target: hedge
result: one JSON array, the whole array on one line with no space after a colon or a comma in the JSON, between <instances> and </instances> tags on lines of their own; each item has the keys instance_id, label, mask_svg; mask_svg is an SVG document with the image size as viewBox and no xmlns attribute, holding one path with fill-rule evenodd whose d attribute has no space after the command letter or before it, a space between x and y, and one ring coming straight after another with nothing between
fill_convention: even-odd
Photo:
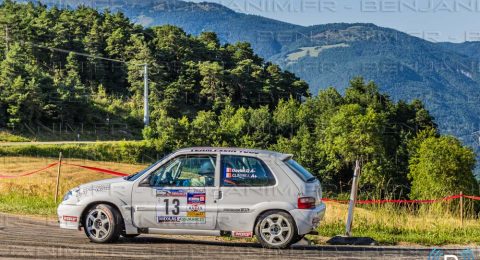
<instances>
[{"instance_id":1,"label":"hedge","mask_svg":"<svg viewBox=\"0 0 480 260\"><path fill-rule=\"evenodd\" d=\"M60 152L62 152L64 158L72 158L85 159L99 161L109 161L129 163L148 163L153 162L161 158L170 151L159 149L152 144L146 141L119 141L121 142L116 142L85 144L59 144L37 145L0 146L0 156L19 156L42 157L46 157L57 158Z\"/></svg>"}]
</instances>

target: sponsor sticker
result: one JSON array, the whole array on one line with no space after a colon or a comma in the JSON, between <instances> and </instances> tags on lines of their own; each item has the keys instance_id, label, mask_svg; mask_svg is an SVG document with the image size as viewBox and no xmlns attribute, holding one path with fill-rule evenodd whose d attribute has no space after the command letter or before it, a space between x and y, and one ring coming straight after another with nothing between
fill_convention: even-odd
<instances>
[{"instance_id":1,"label":"sponsor sticker","mask_svg":"<svg viewBox=\"0 0 480 260\"><path fill-rule=\"evenodd\" d=\"M110 184L103 184L101 185L89 186L80 188L78 192L77 193L77 197L79 198L87 196L92 196L93 194L93 192L106 192L110 191L111 187Z\"/></svg>"},{"instance_id":2,"label":"sponsor sticker","mask_svg":"<svg viewBox=\"0 0 480 260\"><path fill-rule=\"evenodd\" d=\"M249 231L232 231L232 237L237 237L244 238L251 237L253 236L253 232Z\"/></svg>"},{"instance_id":3,"label":"sponsor sticker","mask_svg":"<svg viewBox=\"0 0 480 260\"><path fill-rule=\"evenodd\" d=\"M193 217L204 218L206 217L206 213L204 212L193 211L189 211L188 213L187 211L187 217Z\"/></svg>"},{"instance_id":4,"label":"sponsor sticker","mask_svg":"<svg viewBox=\"0 0 480 260\"><path fill-rule=\"evenodd\" d=\"M192 204L187 206L188 210L188 211L192 211L205 212L205 208L204 205L200 204Z\"/></svg>"},{"instance_id":5,"label":"sponsor sticker","mask_svg":"<svg viewBox=\"0 0 480 260\"><path fill-rule=\"evenodd\" d=\"M182 217L176 216L158 216L157 219L158 222L161 223L176 223L180 222Z\"/></svg>"},{"instance_id":6,"label":"sponsor sticker","mask_svg":"<svg viewBox=\"0 0 480 260\"><path fill-rule=\"evenodd\" d=\"M74 216L63 216L63 220L67 222L78 222L78 217Z\"/></svg>"},{"instance_id":7,"label":"sponsor sticker","mask_svg":"<svg viewBox=\"0 0 480 260\"><path fill-rule=\"evenodd\" d=\"M160 223L170 223L189 224L199 224L197 223L203 224L201 223L206 223L206 219L203 217L198 217L180 216L158 216L157 218L157 222Z\"/></svg>"},{"instance_id":8,"label":"sponsor sticker","mask_svg":"<svg viewBox=\"0 0 480 260\"><path fill-rule=\"evenodd\" d=\"M245 213L250 212L250 209L248 208L225 208L224 207L223 212L236 213Z\"/></svg>"},{"instance_id":9,"label":"sponsor sticker","mask_svg":"<svg viewBox=\"0 0 480 260\"><path fill-rule=\"evenodd\" d=\"M187 193L183 190L169 190L165 189L167 190L157 190L156 193L157 197L182 197L186 196Z\"/></svg>"},{"instance_id":10,"label":"sponsor sticker","mask_svg":"<svg viewBox=\"0 0 480 260\"><path fill-rule=\"evenodd\" d=\"M188 193L187 196L187 204L205 204L206 199L206 195L205 192L195 192L191 193Z\"/></svg>"},{"instance_id":11,"label":"sponsor sticker","mask_svg":"<svg viewBox=\"0 0 480 260\"><path fill-rule=\"evenodd\" d=\"M103 185L97 185L92 187L92 190L96 192L102 192L109 191L110 189L110 184L105 184Z\"/></svg>"}]
</instances>

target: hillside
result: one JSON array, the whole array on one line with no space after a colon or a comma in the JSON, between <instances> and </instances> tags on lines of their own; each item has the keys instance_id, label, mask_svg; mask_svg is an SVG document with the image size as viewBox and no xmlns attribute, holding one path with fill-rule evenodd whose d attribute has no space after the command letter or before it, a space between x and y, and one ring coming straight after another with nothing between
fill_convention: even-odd
<instances>
[{"instance_id":1,"label":"hillside","mask_svg":"<svg viewBox=\"0 0 480 260\"><path fill-rule=\"evenodd\" d=\"M401 99L407 100L421 99L436 118L442 131L465 138L465 141L470 142L470 134L479 129L480 119L480 109L478 102L480 95L479 72L474 68L475 59L469 57L453 51L449 51L436 44L422 40L394 30L379 27L369 24L343 24L334 29L330 29L329 25L310 27L304 31L309 31L312 36L308 39L300 40L283 48L282 52L269 58L286 69L291 71L309 83L313 93L327 86L334 86L342 92L349 79L356 75L361 75L367 79L375 81L382 89L396 100Z\"/></svg>"},{"instance_id":2,"label":"hillside","mask_svg":"<svg viewBox=\"0 0 480 260\"><path fill-rule=\"evenodd\" d=\"M479 58L480 60L480 42L476 42L468 41L470 42L456 43L450 43L446 42L440 43L438 44L446 49L466 56L472 58L477 59L477 63Z\"/></svg>"},{"instance_id":3,"label":"hillside","mask_svg":"<svg viewBox=\"0 0 480 260\"><path fill-rule=\"evenodd\" d=\"M74 10L51 8L36 4L18 4L6 0L0 7L0 27L8 31L8 37L0 37L0 127L29 132L33 135L41 131L60 132L83 132L85 127L95 131L101 126L113 134L114 129L125 131L134 130L137 137L142 129L143 91L144 85L143 64L148 64L149 95L152 121L167 116L194 118L199 111L218 110L228 103L233 105L256 108L264 105L275 106L280 99L292 97L300 99L309 95L308 85L289 72L281 70L277 65L265 62L251 49L250 45L242 43L230 45L221 44L215 33L206 32L194 37L185 33L181 28L169 25L152 28L144 28L133 23L123 13L101 12L91 8L81 7Z\"/></svg>"},{"instance_id":4,"label":"hillside","mask_svg":"<svg viewBox=\"0 0 480 260\"><path fill-rule=\"evenodd\" d=\"M395 100L403 99L408 100L421 99L436 118L442 131L459 137L469 144L473 144L472 133L480 129L480 109L478 105L480 85L480 76L474 65L478 59L478 47L477 43L453 44L435 44L392 29L379 27L372 24L330 24L307 27L295 25L257 16L238 13L218 4L210 3L192 3L175 0L151 0L139 2L131 0L123 1L117 0L108 5L96 4L97 9L109 8L114 11L122 11L135 22L147 26L170 24L180 26L188 33L197 35L205 31L215 31L222 42L234 43L238 41L248 41L260 56L267 60L281 65L282 69L287 69L307 81L313 94L329 86L334 86L342 92L352 77L359 75L378 83L382 91L386 91ZM73 7L82 4L88 5L91 1L63 1L63 8L67 5ZM48 4L59 4L55 1L42 1Z\"/></svg>"}]
</instances>

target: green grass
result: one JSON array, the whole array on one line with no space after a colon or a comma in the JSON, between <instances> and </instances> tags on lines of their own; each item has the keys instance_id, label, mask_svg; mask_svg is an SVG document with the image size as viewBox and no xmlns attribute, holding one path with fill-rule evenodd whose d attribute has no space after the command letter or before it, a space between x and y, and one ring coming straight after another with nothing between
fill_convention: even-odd
<instances>
[{"instance_id":1,"label":"green grass","mask_svg":"<svg viewBox=\"0 0 480 260\"><path fill-rule=\"evenodd\" d=\"M354 236L361 237L371 237L381 244L388 245L393 245L405 243L417 244L430 246L435 245L447 245L451 244L466 245L476 245L480 244L480 224L477 218L472 214L467 214L463 224L454 210L452 213L452 205L447 203L440 203L436 205L429 205L413 209L409 207L396 206L392 205L384 205L369 207L358 207L355 211L354 223L352 231ZM345 221L347 217L347 206L334 203L329 203L327 206L327 214L325 219L318 231L322 237L331 237L337 235L345 234Z\"/></svg>"},{"instance_id":2,"label":"green grass","mask_svg":"<svg viewBox=\"0 0 480 260\"><path fill-rule=\"evenodd\" d=\"M394 245L404 243L408 243L424 245L472 244L480 244L480 227L476 226L467 228L455 227L450 228L446 227L437 228L433 227L430 231L404 229L400 227L394 227L386 225L370 224L364 220L360 221L357 220L353 230L354 236L361 237L370 237L374 239L379 243L385 245ZM345 223L340 221L335 223L327 223L321 226L318 231L322 236L329 237L345 233Z\"/></svg>"},{"instance_id":3,"label":"green grass","mask_svg":"<svg viewBox=\"0 0 480 260\"><path fill-rule=\"evenodd\" d=\"M4 131L0 131L0 142L29 142L30 140L31 139L14 134Z\"/></svg>"},{"instance_id":4,"label":"green grass","mask_svg":"<svg viewBox=\"0 0 480 260\"><path fill-rule=\"evenodd\" d=\"M54 202L53 196L44 198L36 196L24 196L24 195L8 193L9 194L0 194L0 212L19 214L33 215L46 216L54 216L56 213L56 205Z\"/></svg>"}]
</instances>

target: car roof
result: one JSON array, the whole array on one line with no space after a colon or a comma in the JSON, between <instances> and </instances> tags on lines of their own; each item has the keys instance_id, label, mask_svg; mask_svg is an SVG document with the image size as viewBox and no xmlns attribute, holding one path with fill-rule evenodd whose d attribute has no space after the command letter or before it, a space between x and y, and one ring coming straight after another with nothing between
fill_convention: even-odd
<instances>
[{"instance_id":1,"label":"car roof","mask_svg":"<svg viewBox=\"0 0 480 260\"><path fill-rule=\"evenodd\" d=\"M188 148L184 148L177 151L177 153L181 153L196 152L194 153L203 152L219 152L223 154L240 154L244 155L247 154L259 156L264 157L275 157L281 160L284 160L294 155L281 153L273 151L264 150L256 149L243 148L231 147L190 147Z\"/></svg>"}]
</instances>

